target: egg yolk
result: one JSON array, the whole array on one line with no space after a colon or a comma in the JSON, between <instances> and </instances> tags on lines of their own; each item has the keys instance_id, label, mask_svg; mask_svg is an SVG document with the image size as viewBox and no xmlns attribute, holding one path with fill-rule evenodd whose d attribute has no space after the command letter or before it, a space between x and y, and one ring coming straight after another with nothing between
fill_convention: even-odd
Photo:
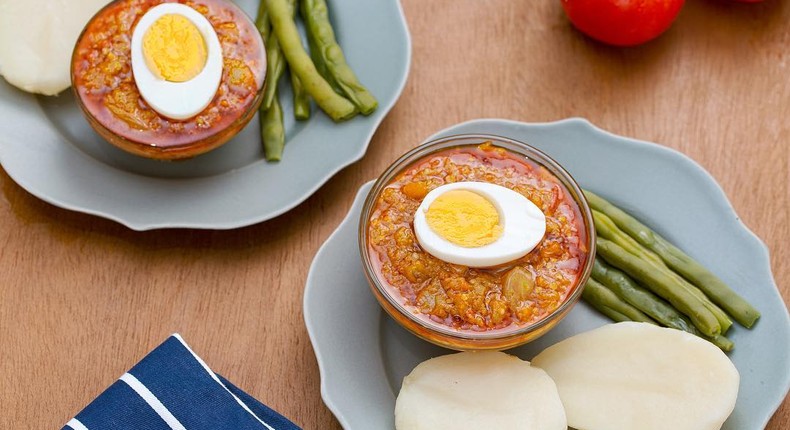
<instances>
[{"instance_id":1,"label":"egg yolk","mask_svg":"<svg viewBox=\"0 0 790 430\"><path fill-rule=\"evenodd\" d=\"M207 58L207 50L205 41L197 27L186 17L176 14L167 14L157 19L147 30L143 37L142 48L146 64L155 75L162 79L173 82L184 82L190 80L199 74L206 64Z\"/></svg>"},{"instance_id":2,"label":"egg yolk","mask_svg":"<svg viewBox=\"0 0 790 430\"><path fill-rule=\"evenodd\" d=\"M456 245L469 248L487 245L495 241L501 236L503 228L500 224L499 214L496 208L489 200L477 193L466 190L451 190L440 195L431 203L426 212L426 220L429 227L438 235Z\"/></svg>"}]
</instances>

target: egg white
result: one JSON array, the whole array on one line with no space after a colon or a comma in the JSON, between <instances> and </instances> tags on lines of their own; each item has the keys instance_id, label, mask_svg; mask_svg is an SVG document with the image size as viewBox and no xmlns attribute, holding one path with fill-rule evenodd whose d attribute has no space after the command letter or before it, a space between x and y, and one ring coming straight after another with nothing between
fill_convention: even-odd
<instances>
[{"instance_id":1,"label":"egg white","mask_svg":"<svg viewBox=\"0 0 790 430\"><path fill-rule=\"evenodd\" d=\"M510 189L494 184L479 182L459 182L440 186L428 193L416 211L414 219L415 234L420 245L426 252L446 262L473 267L491 267L521 258L537 246L543 238L546 228L545 215L537 206L524 196ZM500 237L492 243L478 247L463 247L449 241L436 233L427 223L426 212L436 198L450 190L467 190L481 195L493 204L499 213L500 223L503 229Z\"/></svg>"},{"instance_id":2,"label":"egg white","mask_svg":"<svg viewBox=\"0 0 790 430\"><path fill-rule=\"evenodd\" d=\"M188 6L176 3L164 3L149 9L139 20L133 32L131 46L132 71L138 88L142 97L155 111L171 119L182 120L195 116L208 106L214 97L221 81L223 65L222 48L215 30L209 21L200 13ZM168 14L176 14L185 17L198 29L206 43L207 57L206 64L200 73L190 80L183 82L170 82L156 76L147 66L143 52L143 37L151 25L159 18Z\"/></svg>"}]
</instances>

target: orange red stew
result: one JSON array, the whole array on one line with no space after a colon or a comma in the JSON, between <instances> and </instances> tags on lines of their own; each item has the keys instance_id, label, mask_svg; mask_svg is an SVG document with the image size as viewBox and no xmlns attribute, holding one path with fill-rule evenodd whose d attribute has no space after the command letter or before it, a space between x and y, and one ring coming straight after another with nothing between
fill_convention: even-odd
<instances>
[{"instance_id":1,"label":"orange red stew","mask_svg":"<svg viewBox=\"0 0 790 430\"><path fill-rule=\"evenodd\" d=\"M404 299L407 306L430 320L450 327L475 331L486 331L526 325L540 320L556 309L574 289L588 256L585 232L579 208L564 185L550 172L543 167L508 151L486 143L479 146L458 147L433 154L415 163L400 174L383 190L375 204L368 224L369 250L380 279ZM421 249L413 231L413 217L424 196L437 186L460 181L488 182L509 188L527 197L545 213L547 225L546 234L537 247L524 257L494 268L476 269L441 261Z\"/></svg>"},{"instance_id":2,"label":"orange red stew","mask_svg":"<svg viewBox=\"0 0 790 430\"><path fill-rule=\"evenodd\" d=\"M103 126L117 134L134 141L156 142L156 146L164 147L185 145L205 138L228 126L241 117L253 104L264 78L265 60L257 31L238 8L223 0L178 1L193 8L206 17L216 30L222 48L223 62L223 73L217 94L209 105L195 117L182 121L168 119L150 108L142 98L135 84L131 68L131 37L135 23L148 9L165 2L161 0L120 0L107 5L89 24L74 51L73 84L85 107Z\"/></svg>"}]
</instances>

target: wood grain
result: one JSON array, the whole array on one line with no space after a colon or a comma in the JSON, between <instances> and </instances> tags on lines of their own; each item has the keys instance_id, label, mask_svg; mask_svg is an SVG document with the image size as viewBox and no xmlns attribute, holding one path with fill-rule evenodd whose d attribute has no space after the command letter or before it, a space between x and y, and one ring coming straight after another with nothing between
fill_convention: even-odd
<instances>
[{"instance_id":1,"label":"wood grain","mask_svg":"<svg viewBox=\"0 0 790 430\"><path fill-rule=\"evenodd\" d=\"M790 8L787 1L771 0L753 6L724 0L689 0L671 30L660 39L636 49L614 49L588 40L570 27L557 0L403 0L413 40L412 71L403 96L374 137L365 159L343 170L306 202L276 220L233 231L174 230L137 233L107 220L59 209L32 197L1 172L0 224L2 281L0 287L0 428L57 429L169 333L180 332L214 369L307 429L335 429L340 427L320 400L318 368L302 320L302 292L311 257L347 212L357 187L375 176L396 157L438 129L472 118L497 117L536 122L581 116L610 131L676 148L698 161L719 181L744 222L768 244L775 278L787 305L790 293L790 77ZM767 428L773 430L790 428L790 406L786 400Z\"/></svg>"}]
</instances>

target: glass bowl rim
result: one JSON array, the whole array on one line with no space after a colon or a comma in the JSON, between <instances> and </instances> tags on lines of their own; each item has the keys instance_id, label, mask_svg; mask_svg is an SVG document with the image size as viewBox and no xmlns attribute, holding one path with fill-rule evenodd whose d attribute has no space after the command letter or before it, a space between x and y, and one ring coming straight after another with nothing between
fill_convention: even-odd
<instances>
[{"instance_id":1,"label":"glass bowl rim","mask_svg":"<svg viewBox=\"0 0 790 430\"><path fill-rule=\"evenodd\" d=\"M267 84L268 59L266 55L266 42L261 38L254 21L239 5L233 2L222 2L222 7L233 9L237 20L244 20L251 30L254 38L260 39L261 55L259 59L263 66L260 83L257 87L256 92L248 106L234 111L235 119L224 127L212 131L202 138L171 145L162 145L131 133L119 131L117 125L102 120L87 103L77 83L75 66L80 46L87 35L89 27L109 10L122 2L132 3L132 0L113 0L108 2L95 12L82 28L72 48L69 58L70 91L86 121L106 142L115 146L124 151L141 157L158 160L173 160L188 159L214 150L228 143L252 121L261 105ZM198 152L187 155L182 154L196 148ZM138 21L135 21L129 33L130 38ZM162 3L150 6L143 14ZM232 129L237 129L227 136L223 134ZM186 120L192 121L200 113ZM104 133L110 135L112 139L105 137ZM224 82L224 72L220 85ZM165 116L157 112L161 118Z\"/></svg>"},{"instance_id":2,"label":"glass bowl rim","mask_svg":"<svg viewBox=\"0 0 790 430\"><path fill-rule=\"evenodd\" d=\"M446 337L465 341L484 340L499 340L522 336L539 330L551 323L559 316L566 316L568 311L579 299L591 273L595 257L595 247L596 235L591 210L581 188L570 174L558 162L542 151L526 143L510 138L493 134L465 133L431 139L411 149L392 162L377 179L366 196L359 219L358 236L358 244L365 275L369 282L390 305L409 320L431 333L436 333ZM476 146L489 140L493 145L525 157L531 161L548 169L570 192L574 201L579 207L587 234L588 255L581 273L576 282L572 293L552 312L540 320L511 330L503 329L476 332L472 330L460 330L421 318L393 297L389 290L380 280L370 261L368 246L368 219L374 204L381 192L395 176L411 166L416 162L432 154L455 147Z\"/></svg>"}]
</instances>

